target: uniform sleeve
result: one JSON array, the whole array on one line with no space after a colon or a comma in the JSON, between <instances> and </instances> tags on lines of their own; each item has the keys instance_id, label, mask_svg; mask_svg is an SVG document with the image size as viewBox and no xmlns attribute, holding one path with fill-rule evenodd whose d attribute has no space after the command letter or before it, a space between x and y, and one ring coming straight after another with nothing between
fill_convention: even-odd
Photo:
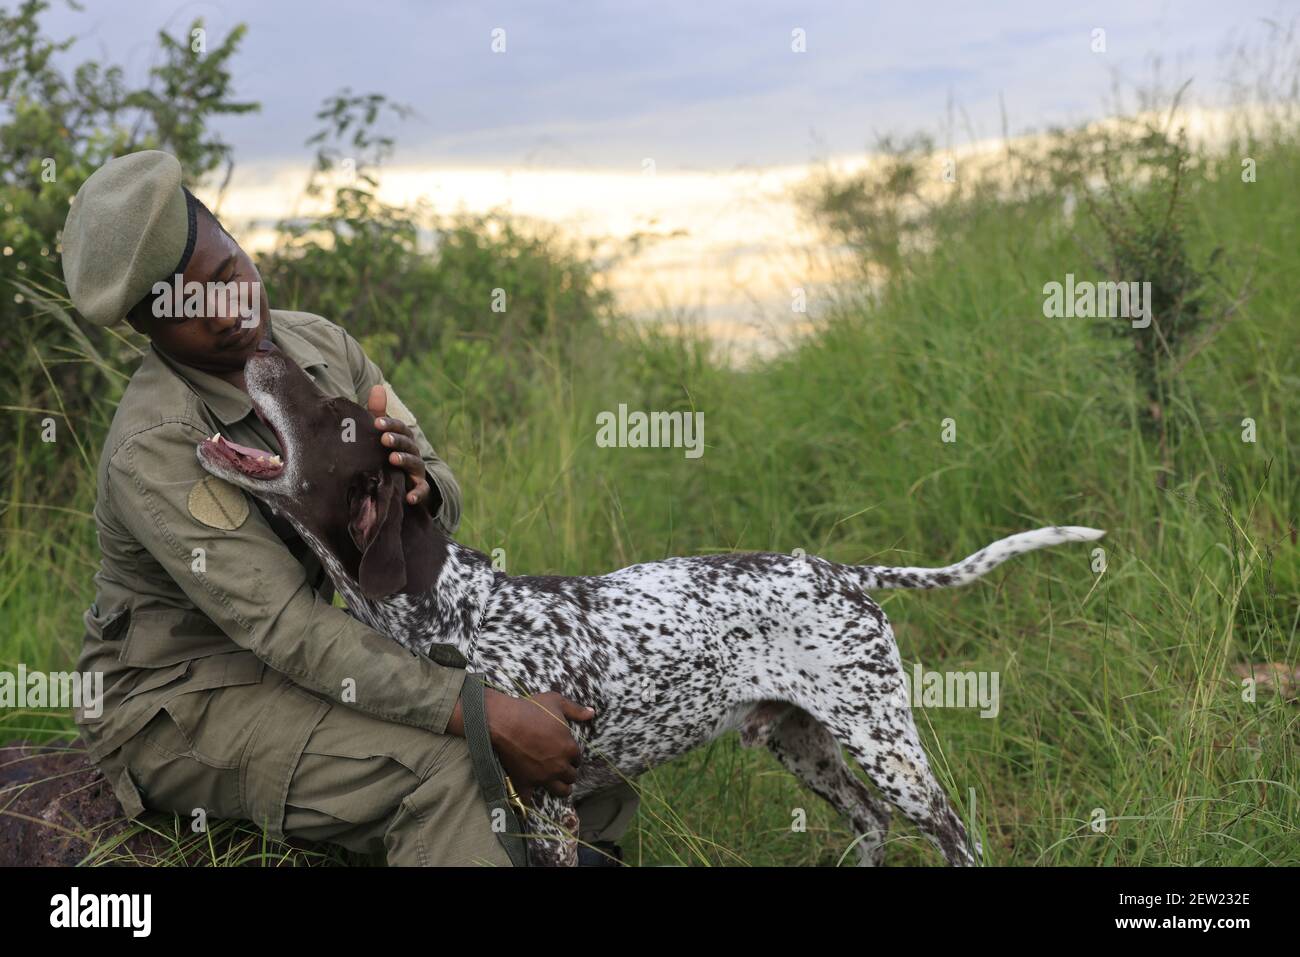
<instances>
[{"instance_id":1,"label":"uniform sleeve","mask_svg":"<svg viewBox=\"0 0 1300 957\"><path fill-rule=\"evenodd\" d=\"M196 457L197 443L205 437L201 428L173 420L127 439L113 454L108 467L108 490L117 516L194 603L236 643L300 685L340 703L386 720L443 733L460 693L465 673L410 651L333 606L312 588L302 567L243 492L203 471ZM236 527L214 528L195 517L190 505L211 499L214 490L225 506L217 523Z\"/></svg>"},{"instance_id":2,"label":"uniform sleeve","mask_svg":"<svg viewBox=\"0 0 1300 957\"><path fill-rule=\"evenodd\" d=\"M461 514L461 490L450 468L439 458L413 415L396 394L375 363L367 357L360 346L346 331L340 330L345 339L345 344L358 402L365 405L370 389L375 385L383 385L388 395L388 413L394 418L400 419L408 425L421 452L429 479L440 495L441 503L436 517L448 533L454 533L459 525Z\"/></svg>"}]
</instances>

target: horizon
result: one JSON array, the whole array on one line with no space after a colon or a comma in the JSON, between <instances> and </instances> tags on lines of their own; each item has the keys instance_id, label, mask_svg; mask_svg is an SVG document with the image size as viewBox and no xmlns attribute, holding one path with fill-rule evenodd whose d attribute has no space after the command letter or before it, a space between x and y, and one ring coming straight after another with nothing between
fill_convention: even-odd
<instances>
[{"instance_id":1,"label":"horizon","mask_svg":"<svg viewBox=\"0 0 1300 957\"><path fill-rule=\"evenodd\" d=\"M210 48L240 22L250 28L233 60L233 97L262 103L260 113L218 119L213 126L234 148L234 169L228 188L197 190L252 252L273 243L273 223L312 211L302 194L314 158L305 141L320 99L346 86L358 93L377 91L416 109L409 121L380 123L397 147L380 172L380 198L405 208L425 201L437 215L502 213L547 224L612 256L631 236L644 241L638 256L618 259L606 278L622 309L637 317L687 316L744 353L767 345L776 327L798 330L789 313L790 289L834 281L836 259L790 193L819 169L854 170L869 162L881 135L928 133L942 156L963 157L999 144L1136 112L1147 90L1168 96L1190 79L1185 115L1210 117L1230 106L1233 58L1278 35L1276 3L1253 0L1233 6L1106 3L1086 12L1057 13L1020 1L989 13L941 2L922 23L905 11L881 10L878 17L821 3L788 14L768 7L731 22L735 4L702 12L680 3L634 22L604 4L584 4L546 16L519 4L484 11L458 3L432 11L385 7L339 31L324 6L320 16L303 19L294 4L144 2L126 7L126 0L105 0L84 13L54 7L46 19L54 35L80 34L66 58L99 57L141 77L156 53L155 29L179 32L203 16ZM455 79L452 99L428 75L430 61ZM305 57L275 55L295 33ZM505 53L489 49L498 29L505 30ZM804 29L800 54L792 31Z\"/></svg>"}]
</instances>

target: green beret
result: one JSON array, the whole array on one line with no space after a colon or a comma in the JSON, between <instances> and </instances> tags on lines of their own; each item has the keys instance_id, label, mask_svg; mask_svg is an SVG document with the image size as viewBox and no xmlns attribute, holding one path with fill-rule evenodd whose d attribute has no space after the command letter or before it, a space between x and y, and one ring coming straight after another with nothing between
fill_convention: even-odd
<instances>
[{"instance_id":1,"label":"green beret","mask_svg":"<svg viewBox=\"0 0 1300 957\"><path fill-rule=\"evenodd\" d=\"M166 152L147 150L115 158L93 173L79 189L66 219L62 235L62 268L73 306L91 323L104 326L115 324L161 280L170 279L193 249L194 225L182 184L182 167L177 159Z\"/></svg>"}]
</instances>

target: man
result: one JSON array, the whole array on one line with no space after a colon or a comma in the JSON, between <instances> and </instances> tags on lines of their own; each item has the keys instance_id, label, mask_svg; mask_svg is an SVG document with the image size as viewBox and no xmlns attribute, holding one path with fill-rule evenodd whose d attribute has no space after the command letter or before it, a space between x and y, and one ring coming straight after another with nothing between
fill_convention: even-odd
<instances>
[{"instance_id":1,"label":"man","mask_svg":"<svg viewBox=\"0 0 1300 957\"><path fill-rule=\"evenodd\" d=\"M152 343L119 404L99 461L95 515L102 558L79 669L106 675L102 717L75 716L87 745L131 818L147 807L177 812L187 819L250 819L276 837L294 836L384 855L390 864L510 863L473 774L459 702L464 673L454 656L420 657L333 607L328 578L291 527L233 487L201 470L195 444L216 432L235 442L279 454L276 436L253 413L242 375L246 360L267 338L299 364L323 391L367 405L394 467L406 472L409 504L428 508L450 533L459 525L460 492L453 475L355 340L332 322L306 313L272 311L255 265L217 221L182 185L181 164L166 152L145 151L114 159L91 176L77 193L62 234L64 272L73 304L89 322L108 326L125 318ZM578 749L563 720L589 720L594 712L553 692L524 699L487 691L484 704L492 746L522 795L537 786L567 796L577 775ZM594 796L578 805L582 840L605 851L584 858L607 862L636 805L627 788Z\"/></svg>"}]
</instances>

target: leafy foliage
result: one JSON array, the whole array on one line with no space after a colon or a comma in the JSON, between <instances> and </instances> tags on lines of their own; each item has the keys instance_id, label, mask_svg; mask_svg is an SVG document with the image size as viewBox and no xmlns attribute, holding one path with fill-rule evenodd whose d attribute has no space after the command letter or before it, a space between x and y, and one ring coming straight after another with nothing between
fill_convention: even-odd
<instances>
[{"instance_id":1,"label":"leafy foliage","mask_svg":"<svg viewBox=\"0 0 1300 957\"><path fill-rule=\"evenodd\" d=\"M140 348L117 333L79 324L70 314L59 263L60 234L72 197L90 174L111 157L142 149L163 148L177 155L192 186L230 161L230 147L208 129L212 117L250 112L258 106L231 99L229 62L244 34L243 26L234 28L219 45L203 53L203 20L195 20L183 40L159 34L164 56L140 89L127 89L121 68L85 61L66 76L53 61L73 40L51 40L41 32L40 19L48 0L26 0L14 14L0 8L0 254L0 373L7 383L9 413L0 420L0 447L7 451L0 466L12 500L25 498L15 463L25 462L50 493L68 492L85 478L102 428ZM74 469L56 461L48 444L34 441L46 416L76 436L83 453Z\"/></svg>"},{"instance_id":2,"label":"leafy foliage","mask_svg":"<svg viewBox=\"0 0 1300 957\"><path fill-rule=\"evenodd\" d=\"M551 230L497 214L456 216L440 221L425 207L403 208L384 203L378 196L381 167L393 152L394 138L376 131L385 115L404 119L410 111L379 94L355 95L347 89L327 99L317 116L325 125L307 141L317 152L306 196L329 201L322 215L279 223L281 243L258 264L278 306L318 312L349 328L379 365L390 369L400 355L440 355L449 375L484 380L485 416L517 414L518 381L535 373L534 353L556 349L567 352L578 338L601 334L601 321L611 315L612 297L600 285L592 257Z\"/></svg>"}]
</instances>

